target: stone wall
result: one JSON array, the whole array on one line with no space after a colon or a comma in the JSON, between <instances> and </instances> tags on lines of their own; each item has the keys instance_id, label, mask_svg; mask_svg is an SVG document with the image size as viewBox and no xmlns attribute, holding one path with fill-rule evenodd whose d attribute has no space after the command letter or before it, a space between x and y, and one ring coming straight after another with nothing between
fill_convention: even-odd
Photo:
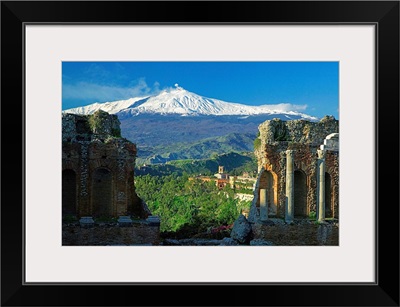
<instances>
[{"instance_id":1,"label":"stone wall","mask_svg":"<svg viewBox=\"0 0 400 307\"><path fill-rule=\"evenodd\" d=\"M150 225L144 221L137 221L129 227L120 227L117 225L112 225L105 223L101 223L89 228L81 227L76 224L63 224L62 231L62 245L65 246L77 245L82 246L103 245L101 246L114 245L160 245L160 230L159 225Z\"/></svg>"},{"instance_id":2,"label":"stone wall","mask_svg":"<svg viewBox=\"0 0 400 307\"><path fill-rule=\"evenodd\" d=\"M257 223L252 225L253 237L259 240L261 239L272 243L272 245L279 246L339 246L339 225L336 223L328 223L318 224L304 221L300 223L296 223L292 225L280 223L275 220L269 225L265 225Z\"/></svg>"},{"instance_id":3,"label":"stone wall","mask_svg":"<svg viewBox=\"0 0 400 307\"><path fill-rule=\"evenodd\" d=\"M339 153L338 142L339 122L333 116L326 116L318 122L313 122L302 120L283 121L278 119L269 120L259 125L259 136L255 143L255 153L258 163L259 174L254 193L254 197L248 220L254 223L260 220L260 198L265 196L268 201L268 216L281 218L285 217L285 207L287 199L286 190L287 150L291 151L293 156L294 188L294 218L304 218L318 211L318 175L317 171L318 163L318 150L323 148L325 152L325 176L328 180L325 185L329 194L326 202L329 206L326 211L330 218L338 218L339 168ZM269 195L260 196L260 191Z\"/></svg>"},{"instance_id":4,"label":"stone wall","mask_svg":"<svg viewBox=\"0 0 400 307\"><path fill-rule=\"evenodd\" d=\"M134 184L134 169L137 150L136 145L121 137L120 124L116 115L111 115L103 111L97 111L92 115L84 116L72 114L62 114L62 149L63 215L103 217L116 217L126 215L131 215L135 217L145 218L151 214L146 205L136 194Z\"/></svg>"}]
</instances>

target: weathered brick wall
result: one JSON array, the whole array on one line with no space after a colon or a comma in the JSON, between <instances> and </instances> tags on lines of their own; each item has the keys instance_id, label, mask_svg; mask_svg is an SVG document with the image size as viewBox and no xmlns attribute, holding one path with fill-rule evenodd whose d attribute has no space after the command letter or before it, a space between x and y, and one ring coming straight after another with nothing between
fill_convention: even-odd
<instances>
[{"instance_id":1,"label":"weathered brick wall","mask_svg":"<svg viewBox=\"0 0 400 307\"><path fill-rule=\"evenodd\" d=\"M337 219L339 218L339 156L338 152L327 151L326 158L326 172L330 175L331 203L331 214L326 214L326 217L333 217Z\"/></svg>"},{"instance_id":2,"label":"weathered brick wall","mask_svg":"<svg viewBox=\"0 0 400 307\"><path fill-rule=\"evenodd\" d=\"M68 224L63 225L62 230L62 245L65 246L76 245L81 246L100 245L104 246L109 245L160 245L160 235L159 226L153 225L149 225L144 222L136 222L130 227L120 227L117 225L109 225L105 224L101 225L97 225L91 228L83 228L78 225Z\"/></svg>"},{"instance_id":3,"label":"weathered brick wall","mask_svg":"<svg viewBox=\"0 0 400 307\"><path fill-rule=\"evenodd\" d=\"M319 246L323 245L328 246L339 246L339 225L335 223L323 224L305 223L291 225L285 224L266 225L256 224L252 224L253 238L261 239L272 242L275 246Z\"/></svg>"},{"instance_id":4,"label":"weathered brick wall","mask_svg":"<svg viewBox=\"0 0 400 307\"><path fill-rule=\"evenodd\" d=\"M63 114L62 121L62 167L63 171L69 170L74 172L76 176L76 213L78 217L85 216L108 215L112 217L117 217L123 215L130 215L145 218L150 214L147 207L136 194L134 184L134 169L137 150L136 145L125 139L120 137L119 121L117 117L101 111L89 116L85 116L70 114ZM67 202L67 197L62 199Z\"/></svg>"},{"instance_id":5,"label":"weathered brick wall","mask_svg":"<svg viewBox=\"0 0 400 307\"><path fill-rule=\"evenodd\" d=\"M257 221L259 210L260 189L264 188L268 188L268 192L273 194L274 204L276 213L270 209L269 214L278 217L284 217L285 213L286 191L286 150L293 150L294 168L295 181L299 182L304 180L304 188L300 188L295 182L295 214L307 216L312 212L317 212L317 151L324 142L325 138L330 134L339 132L339 124L337 120L330 116L326 116L318 122L311 122L304 120L281 121L280 119L269 120L261 124L259 128L258 146L255 146L255 154L258 161L259 177L254 194L254 198L252 206L250 210L249 219L252 222ZM332 216L338 218L339 186L339 176L338 151L328 151L326 157L326 171L330 177L331 206ZM305 208L299 208L300 198L304 194L305 202ZM273 183L268 183L264 173L268 173L269 178L273 178Z\"/></svg>"}]
</instances>

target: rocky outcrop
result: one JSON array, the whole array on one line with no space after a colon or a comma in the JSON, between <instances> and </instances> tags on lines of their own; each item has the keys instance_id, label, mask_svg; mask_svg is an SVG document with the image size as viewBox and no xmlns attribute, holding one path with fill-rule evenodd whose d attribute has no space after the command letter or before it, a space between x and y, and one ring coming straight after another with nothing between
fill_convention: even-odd
<instances>
[{"instance_id":1,"label":"rocky outcrop","mask_svg":"<svg viewBox=\"0 0 400 307\"><path fill-rule=\"evenodd\" d=\"M62 141L65 142L90 141L98 139L105 141L106 139L121 138L120 122L117 115L112 115L100 110L91 115L79 115L67 113L62 113Z\"/></svg>"},{"instance_id":2,"label":"rocky outcrop","mask_svg":"<svg viewBox=\"0 0 400 307\"><path fill-rule=\"evenodd\" d=\"M332 116L325 116L318 122L313 122L305 120L297 120L283 121L279 119L268 120L258 126L259 131L257 144L259 144L255 149L255 154L258 160L259 168L268 163L272 163L275 161L269 159L268 151L282 152L288 149L297 149L306 147L311 148L319 148L320 145L324 143L324 139L330 134L339 132L339 121Z\"/></svg>"},{"instance_id":3,"label":"rocky outcrop","mask_svg":"<svg viewBox=\"0 0 400 307\"><path fill-rule=\"evenodd\" d=\"M325 116L318 122L313 122L305 120L297 120L283 121L279 119L268 120L259 125L260 138L264 143L271 144L278 142L286 142L306 144L314 144L319 145L323 143L323 141L327 135L327 131L331 131L330 133L339 132L339 122L332 116Z\"/></svg>"},{"instance_id":4,"label":"rocky outcrop","mask_svg":"<svg viewBox=\"0 0 400 307\"><path fill-rule=\"evenodd\" d=\"M252 228L250 224L244 215L240 214L238 218L234 223L231 233L231 238L237 241L241 244L246 244L250 242L252 235Z\"/></svg>"}]
</instances>

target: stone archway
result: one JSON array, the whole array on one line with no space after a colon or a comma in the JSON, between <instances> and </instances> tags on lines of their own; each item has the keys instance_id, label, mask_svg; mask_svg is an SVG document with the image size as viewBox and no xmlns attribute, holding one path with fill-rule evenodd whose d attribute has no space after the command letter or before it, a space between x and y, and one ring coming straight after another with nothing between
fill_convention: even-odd
<instances>
[{"instance_id":1,"label":"stone archway","mask_svg":"<svg viewBox=\"0 0 400 307\"><path fill-rule=\"evenodd\" d=\"M268 206L268 215L273 215L274 217L277 213L277 189L276 185L277 183L276 176L273 172L269 171L263 171L260 178L259 187L259 202L267 202ZM262 206L264 204L260 204L262 208Z\"/></svg>"},{"instance_id":2,"label":"stone archway","mask_svg":"<svg viewBox=\"0 0 400 307\"><path fill-rule=\"evenodd\" d=\"M74 170L70 169L62 170L62 214L63 216L67 215L71 215L75 216L77 212L77 197L76 178L76 174Z\"/></svg>"},{"instance_id":3,"label":"stone archway","mask_svg":"<svg viewBox=\"0 0 400 307\"><path fill-rule=\"evenodd\" d=\"M264 171L261 173L258 192L258 204L257 204L260 208L260 216L262 220L268 218L269 215L273 215L273 216L277 214L277 192L275 174L269 171ZM269 211L261 212L264 210L268 210Z\"/></svg>"},{"instance_id":4,"label":"stone archway","mask_svg":"<svg viewBox=\"0 0 400 307\"><path fill-rule=\"evenodd\" d=\"M331 218L333 217L332 202L332 196L331 181L331 177L329 173L325 172L325 218Z\"/></svg>"},{"instance_id":5,"label":"stone archway","mask_svg":"<svg viewBox=\"0 0 400 307\"><path fill-rule=\"evenodd\" d=\"M307 186L306 175L303 171L299 170L295 170L297 171L294 171L294 217L301 218L306 217L307 215Z\"/></svg>"},{"instance_id":6,"label":"stone archway","mask_svg":"<svg viewBox=\"0 0 400 307\"><path fill-rule=\"evenodd\" d=\"M93 172L92 179L92 206L93 210L92 213L94 217L108 217L112 216L112 191L113 193L112 184L112 176L111 172L107 169L103 168L98 168Z\"/></svg>"}]
</instances>

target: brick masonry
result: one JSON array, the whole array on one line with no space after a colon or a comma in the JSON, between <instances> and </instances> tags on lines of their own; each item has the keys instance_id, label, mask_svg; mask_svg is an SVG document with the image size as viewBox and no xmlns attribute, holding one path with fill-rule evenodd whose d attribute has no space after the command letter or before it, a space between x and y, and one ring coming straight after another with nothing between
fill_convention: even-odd
<instances>
[{"instance_id":1,"label":"brick masonry","mask_svg":"<svg viewBox=\"0 0 400 307\"><path fill-rule=\"evenodd\" d=\"M130 215L141 218L146 218L151 214L146 205L136 194L134 183L134 169L137 150L135 144L121 137L120 123L116 115L111 115L102 111L98 111L92 115L86 116L71 114L62 114L62 170L63 194L62 199L63 215L103 217L117 217L123 215Z\"/></svg>"},{"instance_id":2,"label":"brick masonry","mask_svg":"<svg viewBox=\"0 0 400 307\"><path fill-rule=\"evenodd\" d=\"M62 228L62 245L65 246L73 245L86 246L94 246L121 245L125 246L134 245L160 245L160 237L159 226L155 225L150 225L144 221L134 222L131 227L120 227L117 225L112 225L105 223L96 225L90 228L83 228L76 224L64 224Z\"/></svg>"},{"instance_id":3,"label":"brick masonry","mask_svg":"<svg viewBox=\"0 0 400 307\"><path fill-rule=\"evenodd\" d=\"M339 122L333 116L326 116L318 122L313 122L302 120L283 121L278 119L268 120L259 126L258 146L254 147L258 163L259 174L255 189L253 203L248 217L249 221L255 223L259 220L260 189L268 189L269 209L269 216L280 218L285 217L286 183L286 150L293 150L294 168L294 218L304 218L317 211L317 163L318 159L317 150L326 143L325 138L333 133L339 133ZM326 150L326 159L325 184L326 194L325 203L329 206L326 210L326 218L339 218L339 151L337 147L337 150Z\"/></svg>"}]
</instances>

